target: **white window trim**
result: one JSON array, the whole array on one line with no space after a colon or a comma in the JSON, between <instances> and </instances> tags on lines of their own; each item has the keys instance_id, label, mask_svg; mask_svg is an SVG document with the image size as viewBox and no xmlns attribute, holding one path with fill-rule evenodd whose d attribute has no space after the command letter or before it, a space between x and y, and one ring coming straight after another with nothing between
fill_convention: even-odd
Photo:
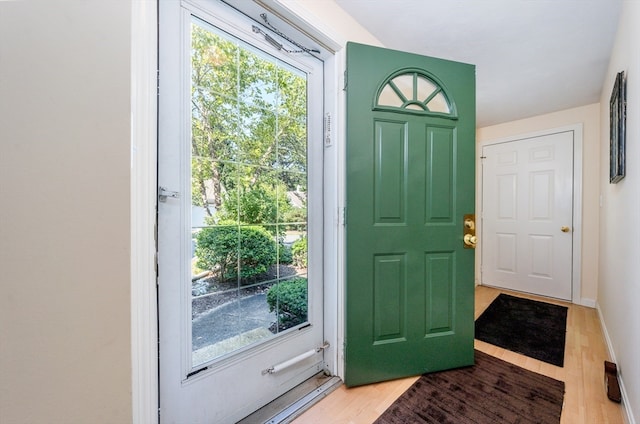
<instances>
[{"instance_id":1,"label":"white window trim","mask_svg":"<svg viewBox=\"0 0 640 424\"><path fill-rule=\"evenodd\" d=\"M132 380L132 422L140 424L158 424L158 361L155 250L157 146L157 1L132 0L131 42L131 213L130 217L131 251L131 340Z\"/></svg>"}]
</instances>

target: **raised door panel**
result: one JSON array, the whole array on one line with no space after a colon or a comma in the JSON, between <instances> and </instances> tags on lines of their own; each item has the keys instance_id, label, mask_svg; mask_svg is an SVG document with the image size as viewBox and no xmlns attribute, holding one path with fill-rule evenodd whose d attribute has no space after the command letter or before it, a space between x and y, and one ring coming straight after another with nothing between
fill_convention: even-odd
<instances>
[{"instance_id":1,"label":"raised door panel","mask_svg":"<svg viewBox=\"0 0 640 424\"><path fill-rule=\"evenodd\" d=\"M425 163L427 164L425 185L427 194L426 217L426 223L453 222L455 184L453 179L455 162L454 162L455 132L454 128L426 127L426 139L427 157Z\"/></svg>"},{"instance_id":2,"label":"raised door panel","mask_svg":"<svg viewBox=\"0 0 640 424\"><path fill-rule=\"evenodd\" d=\"M406 327L405 323L407 287L406 276L406 255L374 255L373 296L373 319L374 323L373 344L401 342L406 341Z\"/></svg>"},{"instance_id":3,"label":"raised door panel","mask_svg":"<svg viewBox=\"0 0 640 424\"><path fill-rule=\"evenodd\" d=\"M406 221L407 160L407 124L403 122L375 121L374 180L374 202L375 224L400 224Z\"/></svg>"},{"instance_id":4,"label":"raised door panel","mask_svg":"<svg viewBox=\"0 0 640 424\"><path fill-rule=\"evenodd\" d=\"M453 289L455 282L455 252L440 252L436 253L430 253L425 255L425 267L426 295L425 300L426 308L426 312L425 316L426 320L426 332L425 336L436 336L444 333L453 331L453 325L455 308L454 303L455 298Z\"/></svg>"}]
</instances>

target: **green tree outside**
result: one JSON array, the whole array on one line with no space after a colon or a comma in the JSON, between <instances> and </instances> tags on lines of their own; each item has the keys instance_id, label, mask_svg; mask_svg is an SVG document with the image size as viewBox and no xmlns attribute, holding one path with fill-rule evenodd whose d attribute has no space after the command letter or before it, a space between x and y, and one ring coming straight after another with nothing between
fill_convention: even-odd
<instances>
[{"instance_id":1,"label":"green tree outside","mask_svg":"<svg viewBox=\"0 0 640 424\"><path fill-rule=\"evenodd\" d=\"M234 253L236 261L245 261L241 244L246 236L254 241L261 238L257 231L258 225L271 235L273 251L283 252L282 242L285 230L293 229L306 231L306 203L294 208L288 197L288 193L301 192L306 200L306 161L307 117L306 79L304 74L229 37L216 34L216 30L193 23L192 28L191 65L192 69L191 105L192 109L191 183L192 205L205 208L207 228L199 230L196 252L198 267L214 270L227 279L238 267L232 264ZM257 250L264 253L256 262L254 271L249 270L250 260L240 265L241 277L248 278L265 271L262 262L267 257L275 265L284 255L267 253L272 248L259 244ZM232 233L236 234L236 245L229 244L233 241ZM217 251L207 252L213 245Z\"/></svg>"}]
</instances>

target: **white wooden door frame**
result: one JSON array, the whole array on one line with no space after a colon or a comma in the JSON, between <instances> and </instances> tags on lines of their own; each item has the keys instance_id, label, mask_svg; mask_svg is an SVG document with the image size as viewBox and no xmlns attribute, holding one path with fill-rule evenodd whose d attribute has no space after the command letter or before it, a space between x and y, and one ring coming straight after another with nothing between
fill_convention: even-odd
<instances>
[{"instance_id":1,"label":"white wooden door frame","mask_svg":"<svg viewBox=\"0 0 640 424\"><path fill-rule=\"evenodd\" d=\"M131 244L131 350L132 372L132 423L137 424L158 424L158 356L155 255L155 238L157 187L156 177L157 169L157 2L132 0L131 49L132 54L131 73ZM342 74L340 70L344 68L344 54L340 51L346 41L336 37L336 33L318 25L316 19L306 13L304 8L294 3L286 5L277 0L261 0L272 12L288 19L300 28L308 28L313 36L339 53L325 60L325 109L332 117L330 141L325 147L325 279L332 283L325 285L325 339L336 347L325 360L328 371L342 376L342 333L343 323L342 306L343 262L342 257L343 235L341 210L344 206L343 181L343 140L344 124L340 118L344 108L341 92Z\"/></svg>"},{"instance_id":2,"label":"white wooden door frame","mask_svg":"<svg viewBox=\"0 0 640 424\"><path fill-rule=\"evenodd\" d=\"M157 69L158 64L157 47L157 2L141 1L132 1L131 38L131 206L131 245L131 323L132 423L137 424L156 424L158 420L158 353L155 256L155 239L157 175Z\"/></svg>"},{"instance_id":3,"label":"white wooden door frame","mask_svg":"<svg viewBox=\"0 0 640 424\"><path fill-rule=\"evenodd\" d=\"M482 151L485 146L501 143L514 142L523 139L543 136L566 132L573 132L574 139L573 156L574 161L573 176L573 228L572 281L572 303L587 306L593 306L588 302L583 301L581 294L581 268L582 258L581 254L582 230L582 190L583 154L583 127L582 123L572 125L527 133L502 138L483 141L479 143L477 153L477 182L477 210L480 215L477 220L477 233L482 235L482 195L483 191L482 168ZM483 241L480 237L476 253L476 273L478 284L482 285L483 281L482 270L482 257Z\"/></svg>"}]
</instances>

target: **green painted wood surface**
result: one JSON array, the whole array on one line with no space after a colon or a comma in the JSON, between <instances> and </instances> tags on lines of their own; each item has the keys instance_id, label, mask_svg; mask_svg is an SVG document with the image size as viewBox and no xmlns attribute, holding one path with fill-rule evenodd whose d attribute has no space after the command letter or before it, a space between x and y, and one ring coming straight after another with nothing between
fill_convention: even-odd
<instances>
[{"instance_id":1,"label":"green painted wood surface","mask_svg":"<svg viewBox=\"0 0 640 424\"><path fill-rule=\"evenodd\" d=\"M345 383L352 386L473 364L474 251L463 247L463 214L474 212L475 174L475 66L352 43L347 48L346 290ZM422 71L442 87L452 103L452 116L375 107L378 90L387 78L403 70Z\"/></svg>"}]
</instances>

